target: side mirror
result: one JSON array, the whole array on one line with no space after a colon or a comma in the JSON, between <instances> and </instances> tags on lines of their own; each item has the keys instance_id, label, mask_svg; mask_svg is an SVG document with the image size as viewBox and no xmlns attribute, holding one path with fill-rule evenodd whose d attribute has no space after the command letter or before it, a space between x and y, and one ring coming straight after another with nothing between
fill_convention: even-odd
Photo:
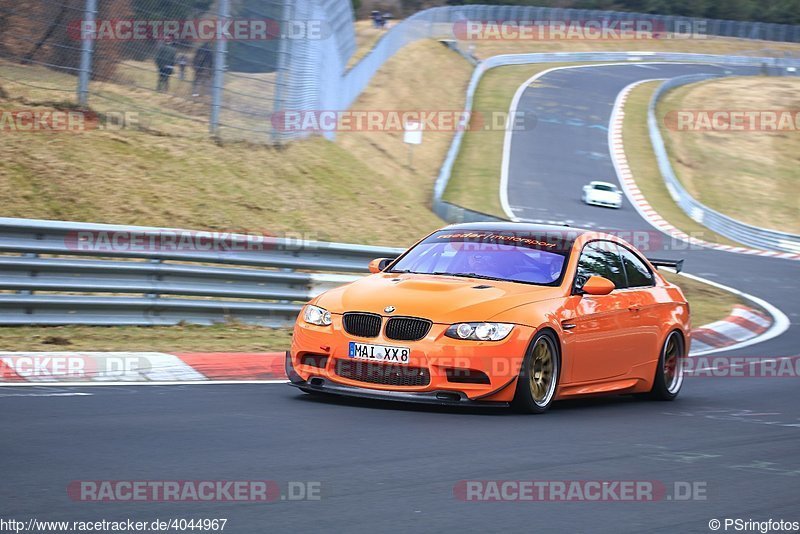
<instances>
[{"instance_id":1,"label":"side mirror","mask_svg":"<svg viewBox=\"0 0 800 534\"><path fill-rule=\"evenodd\" d=\"M585 293L591 295L606 295L612 292L615 288L615 284L609 279L599 276L592 276L582 285L581 290Z\"/></svg>"},{"instance_id":2,"label":"side mirror","mask_svg":"<svg viewBox=\"0 0 800 534\"><path fill-rule=\"evenodd\" d=\"M379 258L372 260L369 264L368 268L370 273L377 273L381 272L386 269L392 260L388 258Z\"/></svg>"}]
</instances>

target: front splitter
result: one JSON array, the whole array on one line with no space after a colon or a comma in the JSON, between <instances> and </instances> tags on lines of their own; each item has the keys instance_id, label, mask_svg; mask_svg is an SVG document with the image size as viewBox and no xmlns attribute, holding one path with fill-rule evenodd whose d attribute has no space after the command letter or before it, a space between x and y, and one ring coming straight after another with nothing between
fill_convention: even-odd
<instances>
[{"instance_id":1,"label":"front splitter","mask_svg":"<svg viewBox=\"0 0 800 534\"><path fill-rule=\"evenodd\" d=\"M313 377L312 381L292 382L288 384L308 393L321 393L342 396L387 401L444 406L484 407L497 408L508 408L511 404L507 402L490 402L470 400L465 394L451 391L411 392L388 391L339 384L320 377Z\"/></svg>"}]
</instances>

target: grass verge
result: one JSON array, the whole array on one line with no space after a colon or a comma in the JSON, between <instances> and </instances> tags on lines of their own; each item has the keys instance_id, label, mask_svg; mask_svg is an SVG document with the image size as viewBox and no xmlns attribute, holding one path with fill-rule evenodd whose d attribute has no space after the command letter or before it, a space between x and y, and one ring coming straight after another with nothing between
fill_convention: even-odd
<instances>
[{"instance_id":1,"label":"grass verge","mask_svg":"<svg viewBox=\"0 0 800 534\"><path fill-rule=\"evenodd\" d=\"M196 123L170 119L170 95L159 95L108 83L126 99L159 110L147 127L62 133L4 132L0 137L0 195L4 200L4 216L230 231L301 234L314 239L386 245L407 245L442 224L429 209L432 184L452 136L452 132L426 132L424 144L415 148L413 168L409 166L401 132L340 132L335 143L316 136L281 148L240 143L217 144L198 134ZM355 105L356 109L384 110L461 108L471 68L468 62L436 42L426 41L412 44L387 62ZM29 110L46 111L69 105L45 100L51 94L26 84L65 83L51 77L64 75L35 67L0 64L0 72L13 71L13 83L1 77L0 111Z\"/></svg>"},{"instance_id":2,"label":"grass verge","mask_svg":"<svg viewBox=\"0 0 800 534\"><path fill-rule=\"evenodd\" d=\"M650 139L647 123L647 108L653 93L661 82L655 81L641 84L630 92L624 108L623 135L625 153L633 176L637 185L648 202L658 214L675 227L694 237L708 241L734 246L740 245L712 231L690 218L673 200L660 173Z\"/></svg>"},{"instance_id":3,"label":"grass verge","mask_svg":"<svg viewBox=\"0 0 800 534\"><path fill-rule=\"evenodd\" d=\"M96 326L18 327L0 327L0 335L3 339L1 350L24 351L139 351L188 352L267 352L288 350L291 339L291 328L273 329L247 325L227 323L210 326L191 325L142 327L128 326L100 327Z\"/></svg>"},{"instance_id":4,"label":"grass verge","mask_svg":"<svg viewBox=\"0 0 800 534\"><path fill-rule=\"evenodd\" d=\"M780 131L696 131L665 128L664 118L674 116L680 110L735 111L784 111L794 117L800 107L800 79L791 77L736 77L687 85L671 91L660 103L657 112L674 170L684 186L696 199L710 207L745 223L800 234L800 195L796 192L800 179L800 134L793 119L791 129Z\"/></svg>"}]
</instances>

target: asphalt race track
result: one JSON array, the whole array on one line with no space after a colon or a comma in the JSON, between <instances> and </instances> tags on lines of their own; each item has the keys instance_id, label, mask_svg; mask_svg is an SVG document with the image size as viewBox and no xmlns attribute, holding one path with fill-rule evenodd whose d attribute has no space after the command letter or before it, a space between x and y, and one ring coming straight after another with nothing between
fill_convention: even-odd
<instances>
[{"instance_id":1,"label":"asphalt race track","mask_svg":"<svg viewBox=\"0 0 800 534\"><path fill-rule=\"evenodd\" d=\"M625 232L658 232L642 218L626 198L620 210L586 206L580 201L581 187L594 179L619 184L609 154L607 129L615 97L628 85L642 79L667 78L704 72L720 72L727 69L710 65L652 64L648 65L617 65L558 70L544 76L524 92L519 105L519 111L536 114L538 118L535 128L514 133L512 138L508 190L509 202L514 215L520 219L563 221L573 226ZM671 258L684 258L687 272L733 287L764 299L779 308L793 323L789 331L778 338L741 350L737 355L760 356L790 356L799 353L800 327L797 323L800 311L800 286L797 282L800 266L799 262L689 247L664 236L660 247L644 253ZM740 70L744 73L755 73L752 69Z\"/></svg>"},{"instance_id":2,"label":"asphalt race track","mask_svg":"<svg viewBox=\"0 0 800 534\"><path fill-rule=\"evenodd\" d=\"M228 518L225 532L322 531L371 532L395 531L534 532L707 532L710 519L800 520L796 497L800 488L800 396L796 378L688 377L678 401L671 403L643 401L626 396L559 403L545 416L524 416L496 410L475 411L409 406L351 400L320 400L281 384L176 386L38 387L0 388L0 474L0 498L7 516L55 520ZM566 219L612 229L653 230L628 203L619 212L580 204L580 187L592 179L616 181L609 159L606 128L616 94L634 80L717 70L715 66L641 66L628 65L553 71L524 93L519 108L541 114L536 128L513 135L509 195L516 216L533 219ZM320 482L321 500L229 503L76 502L69 498L66 487L75 480L254 480ZM739 355L782 356L798 354L798 263L706 250L673 252L686 259L686 271L744 290L777 305L795 323L782 337L738 351ZM658 481L671 497L652 502L464 502L454 490L462 480L616 481ZM681 501L672 490L674 482L688 482L705 491ZM547 118L569 117L568 124Z\"/></svg>"}]
</instances>

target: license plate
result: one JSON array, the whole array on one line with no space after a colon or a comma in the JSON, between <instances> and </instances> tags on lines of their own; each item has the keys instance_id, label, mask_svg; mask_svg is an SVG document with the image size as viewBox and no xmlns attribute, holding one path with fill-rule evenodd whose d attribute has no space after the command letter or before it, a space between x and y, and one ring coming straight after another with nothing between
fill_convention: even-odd
<instances>
[{"instance_id":1,"label":"license plate","mask_svg":"<svg viewBox=\"0 0 800 534\"><path fill-rule=\"evenodd\" d=\"M349 342L349 357L356 359L387 362L391 363L408 364L410 357L410 348L366 344L355 342Z\"/></svg>"}]
</instances>

